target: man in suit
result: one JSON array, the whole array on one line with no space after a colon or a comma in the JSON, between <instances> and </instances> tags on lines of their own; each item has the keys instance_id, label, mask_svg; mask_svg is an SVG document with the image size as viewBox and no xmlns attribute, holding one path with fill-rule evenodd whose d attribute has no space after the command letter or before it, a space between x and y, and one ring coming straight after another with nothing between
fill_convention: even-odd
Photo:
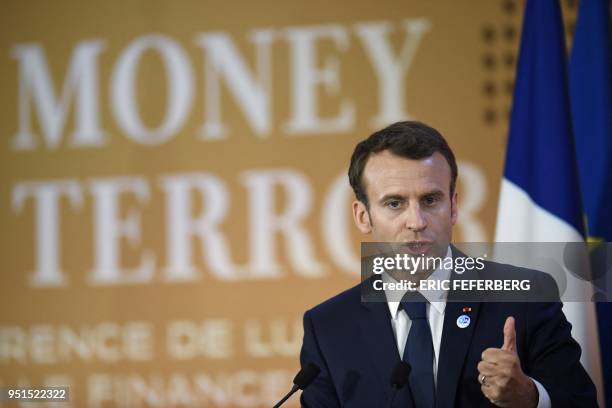
<instances>
[{"instance_id":1,"label":"man in suit","mask_svg":"<svg viewBox=\"0 0 612 408\"><path fill-rule=\"evenodd\" d=\"M473 407L478 406L527 407L597 406L595 387L580 363L581 348L571 337L571 326L565 318L559 302L458 302L454 291L424 292L416 302L399 302L386 292L378 293L382 301L363 301L363 285L372 281L368 280L307 311L304 316L304 339L300 357L302 365L313 362L321 368L320 374L302 394L301 401L304 407L384 407L391 403L395 407ZM357 145L351 159L348 177L356 196L352 208L355 225L370 241L396 243L412 255L422 254L429 257L460 256L459 252L451 245L452 229L458 218L456 185L457 169L454 154L444 139L435 129L418 122L399 122L377 132ZM463 278L502 278L512 276L530 279L534 282L550 282L542 273L489 262L482 271L472 271ZM394 393L389 382L392 371L402 358L412 366L407 386ZM425 272L425 278L448 279L452 271L440 267ZM393 280L393 276L382 275L381 280Z\"/></svg>"}]
</instances>

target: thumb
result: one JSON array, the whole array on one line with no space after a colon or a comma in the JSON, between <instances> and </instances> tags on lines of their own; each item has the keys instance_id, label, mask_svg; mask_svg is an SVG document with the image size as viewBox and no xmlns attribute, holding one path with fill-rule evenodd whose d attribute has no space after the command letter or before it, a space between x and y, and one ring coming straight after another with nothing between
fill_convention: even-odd
<instances>
[{"instance_id":1,"label":"thumb","mask_svg":"<svg viewBox=\"0 0 612 408\"><path fill-rule=\"evenodd\" d=\"M516 352L517 347L516 346L516 338L515 321L514 317L510 316L506 319L503 330L504 336L504 343L501 349L507 351Z\"/></svg>"}]
</instances>

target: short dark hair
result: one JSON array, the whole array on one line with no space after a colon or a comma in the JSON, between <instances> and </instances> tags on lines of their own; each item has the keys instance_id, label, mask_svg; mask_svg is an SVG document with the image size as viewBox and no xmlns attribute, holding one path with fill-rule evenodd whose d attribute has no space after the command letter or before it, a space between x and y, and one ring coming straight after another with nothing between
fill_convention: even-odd
<instances>
[{"instance_id":1,"label":"short dark hair","mask_svg":"<svg viewBox=\"0 0 612 408\"><path fill-rule=\"evenodd\" d=\"M443 155L449 165L451 171L450 194L454 194L458 172L454 154L443 136L435 129L423 123L416 121L401 121L393 124L372 134L366 139L357 144L351 158L348 174L350 183L357 199L365 204L369 209L369 204L362 178L363 171L370 155L387 150L400 157L416 160L427 158L437 152Z\"/></svg>"}]
</instances>

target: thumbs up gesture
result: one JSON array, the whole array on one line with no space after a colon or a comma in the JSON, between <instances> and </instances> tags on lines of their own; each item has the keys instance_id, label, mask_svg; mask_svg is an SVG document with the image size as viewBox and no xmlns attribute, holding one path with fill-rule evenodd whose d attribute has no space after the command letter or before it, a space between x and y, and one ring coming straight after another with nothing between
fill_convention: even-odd
<instances>
[{"instance_id":1,"label":"thumbs up gesture","mask_svg":"<svg viewBox=\"0 0 612 408\"><path fill-rule=\"evenodd\" d=\"M482 354L482 358L477 367L479 372L478 379L481 385L481 391L490 402L501 407L519 407L523 408L536 407L538 402L538 392L533 380L523 373L517 351L515 321L514 317L507 317L503 330L504 342L501 348L488 348Z\"/></svg>"},{"instance_id":2,"label":"thumbs up gesture","mask_svg":"<svg viewBox=\"0 0 612 408\"><path fill-rule=\"evenodd\" d=\"M504 343L501 350L505 350L516 353L516 338L515 321L513 317L507 317L504 327Z\"/></svg>"}]
</instances>

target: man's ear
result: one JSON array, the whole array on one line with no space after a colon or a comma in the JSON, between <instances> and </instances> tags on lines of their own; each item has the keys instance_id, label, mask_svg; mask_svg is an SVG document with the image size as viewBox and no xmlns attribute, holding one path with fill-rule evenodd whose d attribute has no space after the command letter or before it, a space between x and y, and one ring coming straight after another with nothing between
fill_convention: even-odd
<instances>
[{"instance_id":1,"label":"man's ear","mask_svg":"<svg viewBox=\"0 0 612 408\"><path fill-rule=\"evenodd\" d=\"M365 234L369 234L372 230L371 222L370 217L368 210L366 206L363 202L359 201L354 201L352 204L353 213L353 217L355 224L361 233Z\"/></svg>"},{"instance_id":2,"label":"man's ear","mask_svg":"<svg viewBox=\"0 0 612 408\"><path fill-rule=\"evenodd\" d=\"M455 225L457 221L458 217L457 196L457 192L455 191L452 196L451 199L451 225Z\"/></svg>"}]
</instances>

